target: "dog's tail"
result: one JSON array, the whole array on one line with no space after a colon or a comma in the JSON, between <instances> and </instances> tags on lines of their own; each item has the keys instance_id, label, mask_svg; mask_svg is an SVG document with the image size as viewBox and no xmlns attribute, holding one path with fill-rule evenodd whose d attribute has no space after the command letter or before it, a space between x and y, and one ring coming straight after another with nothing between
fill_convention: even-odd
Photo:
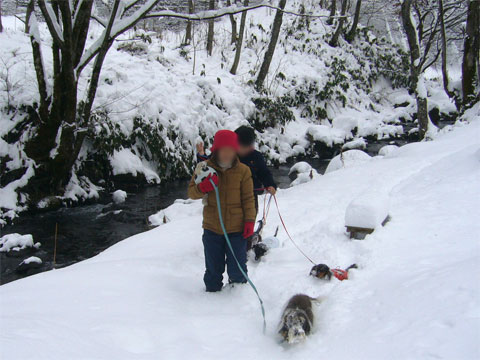
<instances>
[{"instance_id":1,"label":"dog's tail","mask_svg":"<svg viewBox=\"0 0 480 360\"><path fill-rule=\"evenodd\" d=\"M344 270L348 272L350 269L358 269L358 268L357 264L353 264L351 265Z\"/></svg>"}]
</instances>

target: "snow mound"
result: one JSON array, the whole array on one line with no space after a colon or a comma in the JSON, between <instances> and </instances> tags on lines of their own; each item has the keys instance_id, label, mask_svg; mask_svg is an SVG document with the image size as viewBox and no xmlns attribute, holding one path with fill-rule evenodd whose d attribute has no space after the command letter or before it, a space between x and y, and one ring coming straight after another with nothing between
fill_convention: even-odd
<instances>
[{"instance_id":1,"label":"snow mound","mask_svg":"<svg viewBox=\"0 0 480 360\"><path fill-rule=\"evenodd\" d=\"M294 176L296 175L295 179L291 182L290 186L294 186L311 181L313 179L319 176L318 172L314 169L313 169L311 165L306 162L298 162L292 166L288 174Z\"/></svg>"},{"instance_id":2,"label":"snow mound","mask_svg":"<svg viewBox=\"0 0 480 360\"><path fill-rule=\"evenodd\" d=\"M396 145L385 145L379 150L378 155L383 156L389 156L395 153L399 147Z\"/></svg>"},{"instance_id":3,"label":"snow mound","mask_svg":"<svg viewBox=\"0 0 480 360\"><path fill-rule=\"evenodd\" d=\"M127 197L127 193L125 191L121 190L116 190L112 195L113 202L116 204L124 203Z\"/></svg>"},{"instance_id":4,"label":"snow mound","mask_svg":"<svg viewBox=\"0 0 480 360\"><path fill-rule=\"evenodd\" d=\"M23 235L16 233L11 233L13 234L8 234L0 238L0 252L10 252L11 250L16 251L22 250L29 247L33 247L38 248L42 244L38 243L34 243L32 234Z\"/></svg>"},{"instance_id":5,"label":"snow mound","mask_svg":"<svg viewBox=\"0 0 480 360\"><path fill-rule=\"evenodd\" d=\"M174 220L180 220L201 214L203 208L202 206L202 202L200 201L177 199L173 204L166 208L152 215L150 215L148 219L150 224L154 226L159 226L170 222Z\"/></svg>"},{"instance_id":6,"label":"snow mound","mask_svg":"<svg viewBox=\"0 0 480 360\"><path fill-rule=\"evenodd\" d=\"M34 256L32 256L23 260L20 264L20 265L25 264L32 264L30 263L42 264L42 260L38 257Z\"/></svg>"},{"instance_id":7,"label":"snow mound","mask_svg":"<svg viewBox=\"0 0 480 360\"><path fill-rule=\"evenodd\" d=\"M348 150L336 156L331 160L326 169L325 173L330 173L330 172L338 170L342 168L349 168L366 162L370 160L372 157L363 151L359 150Z\"/></svg>"},{"instance_id":8,"label":"snow mound","mask_svg":"<svg viewBox=\"0 0 480 360\"><path fill-rule=\"evenodd\" d=\"M375 192L371 191L363 194L354 200L347 206L345 217L345 225L348 226L370 229L374 229L380 225L387 218L389 211L389 195L379 192Z\"/></svg>"}]
</instances>

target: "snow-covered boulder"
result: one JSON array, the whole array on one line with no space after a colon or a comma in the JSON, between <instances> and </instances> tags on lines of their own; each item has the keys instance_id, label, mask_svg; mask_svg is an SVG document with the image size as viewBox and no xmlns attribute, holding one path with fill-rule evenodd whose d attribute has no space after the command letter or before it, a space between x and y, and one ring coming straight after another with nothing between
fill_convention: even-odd
<instances>
[{"instance_id":1,"label":"snow-covered boulder","mask_svg":"<svg viewBox=\"0 0 480 360\"><path fill-rule=\"evenodd\" d=\"M309 172L311 171L312 167L309 163L301 161L294 164L290 169L288 175L294 178L298 175L296 174Z\"/></svg>"},{"instance_id":2,"label":"snow-covered boulder","mask_svg":"<svg viewBox=\"0 0 480 360\"><path fill-rule=\"evenodd\" d=\"M388 156L392 154L397 151L399 147L396 145L385 145L379 150L378 155L383 156Z\"/></svg>"},{"instance_id":3,"label":"snow-covered boulder","mask_svg":"<svg viewBox=\"0 0 480 360\"><path fill-rule=\"evenodd\" d=\"M22 261L17 267L16 270L18 272L25 272L36 269L40 268L43 262L42 261L39 257L34 256L30 256Z\"/></svg>"},{"instance_id":4,"label":"snow-covered boulder","mask_svg":"<svg viewBox=\"0 0 480 360\"><path fill-rule=\"evenodd\" d=\"M330 162L326 169L325 174L343 168L349 168L368 161L372 158L366 152L359 150L348 150L334 157Z\"/></svg>"},{"instance_id":5,"label":"snow-covered boulder","mask_svg":"<svg viewBox=\"0 0 480 360\"><path fill-rule=\"evenodd\" d=\"M319 175L317 171L313 169L311 165L306 162L298 162L292 166L288 174L290 178L295 180L292 181L290 186L294 186L311 181L313 179Z\"/></svg>"},{"instance_id":6,"label":"snow-covered boulder","mask_svg":"<svg viewBox=\"0 0 480 360\"><path fill-rule=\"evenodd\" d=\"M13 234L8 234L0 238L0 252L4 252L17 251L32 247L39 248L41 244L39 243L34 243L32 234L23 235L16 233L11 233Z\"/></svg>"},{"instance_id":7,"label":"snow-covered boulder","mask_svg":"<svg viewBox=\"0 0 480 360\"><path fill-rule=\"evenodd\" d=\"M112 195L113 202L116 204L124 203L127 197L127 193L125 191L121 190L116 190Z\"/></svg>"},{"instance_id":8,"label":"snow-covered boulder","mask_svg":"<svg viewBox=\"0 0 480 360\"><path fill-rule=\"evenodd\" d=\"M367 229L374 229L381 225L388 216L389 210L389 198L387 194L380 192L367 192L350 202L347 208L345 216L345 225L348 227Z\"/></svg>"},{"instance_id":9,"label":"snow-covered boulder","mask_svg":"<svg viewBox=\"0 0 480 360\"><path fill-rule=\"evenodd\" d=\"M366 147L367 143L365 139L361 138L358 138L351 141L347 142L342 146L342 150L350 150L355 149L362 150L366 149Z\"/></svg>"}]
</instances>

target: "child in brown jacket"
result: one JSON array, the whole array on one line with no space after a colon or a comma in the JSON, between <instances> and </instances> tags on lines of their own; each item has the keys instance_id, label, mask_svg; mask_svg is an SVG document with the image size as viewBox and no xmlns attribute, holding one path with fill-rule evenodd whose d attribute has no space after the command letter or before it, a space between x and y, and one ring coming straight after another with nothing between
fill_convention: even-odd
<instances>
[{"instance_id":1,"label":"child in brown jacket","mask_svg":"<svg viewBox=\"0 0 480 360\"><path fill-rule=\"evenodd\" d=\"M188 190L188 196L193 199L200 199L207 194L207 201L203 211L203 239L206 269L204 279L207 291L212 292L221 290L223 286L223 275L226 265L230 283L243 283L247 281L241 272L227 245L219 219L216 199L213 186L210 179L218 186L222 215L225 226L236 257L245 273L247 272L246 262L247 258L247 238L253 235L256 212L255 207L252 176L249 167L241 163L237 158L238 145L237 134L228 130L221 130L216 133L211 151L213 156L206 163L217 171L217 175L210 175L197 185L192 177Z\"/></svg>"}]
</instances>

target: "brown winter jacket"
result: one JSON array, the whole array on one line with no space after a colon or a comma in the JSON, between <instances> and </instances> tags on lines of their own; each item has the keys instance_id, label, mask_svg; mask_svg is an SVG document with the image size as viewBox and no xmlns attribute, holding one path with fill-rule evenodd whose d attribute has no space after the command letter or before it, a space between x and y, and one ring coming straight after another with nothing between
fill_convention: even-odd
<instances>
[{"instance_id":1,"label":"brown winter jacket","mask_svg":"<svg viewBox=\"0 0 480 360\"><path fill-rule=\"evenodd\" d=\"M256 217L252 176L249 167L236 160L231 168L223 170L215 163L213 159L209 159L207 164L213 168L218 172L219 183L218 185L222 215L226 227L227 233L234 233L243 232L245 222L254 222ZM214 232L218 234L223 234L218 215L217 205L215 193L213 190L207 196L207 203L204 207L203 212L203 228ZM200 191L192 178L188 190L188 196L192 199L200 199L206 195Z\"/></svg>"}]
</instances>

